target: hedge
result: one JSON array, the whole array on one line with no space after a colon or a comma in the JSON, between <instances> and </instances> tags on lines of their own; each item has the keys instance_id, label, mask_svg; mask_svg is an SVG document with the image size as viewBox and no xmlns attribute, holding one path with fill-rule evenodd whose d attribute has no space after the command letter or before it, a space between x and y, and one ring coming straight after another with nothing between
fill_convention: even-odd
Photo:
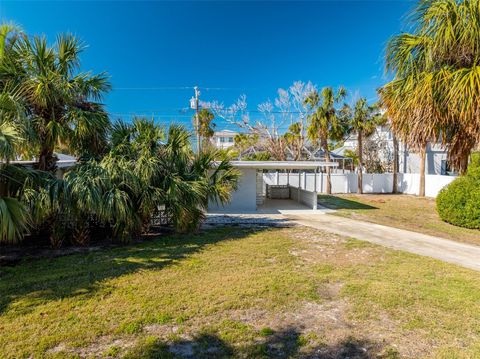
<instances>
[{"instance_id":1,"label":"hedge","mask_svg":"<svg viewBox=\"0 0 480 359\"><path fill-rule=\"evenodd\" d=\"M480 229L480 154L474 154L466 175L459 177L450 184L441 190L436 200L437 210L442 220L451 224L467 228Z\"/></svg>"}]
</instances>

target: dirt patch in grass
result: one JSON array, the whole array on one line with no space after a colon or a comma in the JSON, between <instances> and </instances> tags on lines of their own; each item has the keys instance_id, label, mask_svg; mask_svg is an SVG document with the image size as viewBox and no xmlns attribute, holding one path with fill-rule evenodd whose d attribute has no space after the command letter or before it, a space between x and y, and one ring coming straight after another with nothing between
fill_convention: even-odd
<instances>
[{"instance_id":1,"label":"dirt patch in grass","mask_svg":"<svg viewBox=\"0 0 480 359\"><path fill-rule=\"evenodd\" d=\"M371 263L373 259L381 258L384 249L377 247L371 247L368 243L357 241L330 233L311 229L303 228L300 230L291 232L293 238L300 240L305 244L301 247L295 247L290 253L304 261L311 263L324 264L329 263L324 269L325 271L334 266L348 266Z\"/></svg>"},{"instance_id":2,"label":"dirt patch in grass","mask_svg":"<svg viewBox=\"0 0 480 359\"><path fill-rule=\"evenodd\" d=\"M322 195L319 196L319 204L338 211L331 214L370 222L418 232L453 240L480 245L480 230L468 229L455 226L442 221L438 215L436 208L435 200L430 198L424 198L408 195L376 194L369 194L361 195L349 194L347 195L336 195L332 196Z\"/></svg>"},{"instance_id":3,"label":"dirt patch in grass","mask_svg":"<svg viewBox=\"0 0 480 359\"><path fill-rule=\"evenodd\" d=\"M120 354L129 350L137 345L138 339L134 337L116 338L109 335L107 336L103 336L96 338L95 342L88 346L80 348L69 347L65 343L61 343L46 351L46 356L57 357L72 357L89 358L93 357L98 358L115 358Z\"/></svg>"}]
</instances>

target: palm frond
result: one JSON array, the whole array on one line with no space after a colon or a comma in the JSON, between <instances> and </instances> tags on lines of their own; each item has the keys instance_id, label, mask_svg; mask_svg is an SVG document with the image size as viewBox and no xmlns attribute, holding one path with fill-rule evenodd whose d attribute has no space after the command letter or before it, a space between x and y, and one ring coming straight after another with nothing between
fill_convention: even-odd
<instances>
[{"instance_id":1,"label":"palm frond","mask_svg":"<svg viewBox=\"0 0 480 359\"><path fill-rule=\"evenodd\" d=\"M5 197L0 197L0 242L15 243L19 241L28 229L29 223L29 216L26 206L15 198Z\"/></svg>"}]
</instances>

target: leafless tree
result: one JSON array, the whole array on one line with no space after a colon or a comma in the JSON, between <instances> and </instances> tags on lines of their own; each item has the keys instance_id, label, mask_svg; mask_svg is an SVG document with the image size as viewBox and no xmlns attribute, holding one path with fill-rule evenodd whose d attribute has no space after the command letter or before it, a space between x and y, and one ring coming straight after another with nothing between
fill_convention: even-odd
<instances>
[{"instance_id":1,"label":"leafless tree","mask_svg":"<svg viewBox=\"0 0 480 359\"><path fill-rule=\"evenodd\" d=\"M259 141L258 146L268 151L272 157L278 160L285 160L290 157L296 160L301 158L306 136L307 118L310 110L304 101L306 96L314 90L315 86L310 82L296 81L287 89L278 88L277 95L274 101L268 100L258 105L256 110L251 112L257 112L262 116L251 116L248 110L246 95L242 95L232 104L228 106L216 101L210 102L201 102L201 106L211 109L218 117L222 118L227 122L235 125L249 133L258 136Z\"/></svg>"}]
</instances>

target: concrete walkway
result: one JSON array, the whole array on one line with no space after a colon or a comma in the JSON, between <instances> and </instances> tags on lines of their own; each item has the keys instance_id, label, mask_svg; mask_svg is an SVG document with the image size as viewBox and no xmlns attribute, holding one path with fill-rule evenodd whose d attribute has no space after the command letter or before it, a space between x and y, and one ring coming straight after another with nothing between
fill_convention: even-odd
<instances>
[{"instance_id":1,"label":"concrete walkway","mask_svg":"<svg viewBox=\"0 0 480 359\"><path fill-rule=\"evenodd\" d=\"M480 271L480 246L466 244L414 232L366 222L321 213L313 214L289 214L285 216L302 225L323 230L340 235L370 242L391 248L430 257L479 271Z\"/></svg>"}]
</instances>

